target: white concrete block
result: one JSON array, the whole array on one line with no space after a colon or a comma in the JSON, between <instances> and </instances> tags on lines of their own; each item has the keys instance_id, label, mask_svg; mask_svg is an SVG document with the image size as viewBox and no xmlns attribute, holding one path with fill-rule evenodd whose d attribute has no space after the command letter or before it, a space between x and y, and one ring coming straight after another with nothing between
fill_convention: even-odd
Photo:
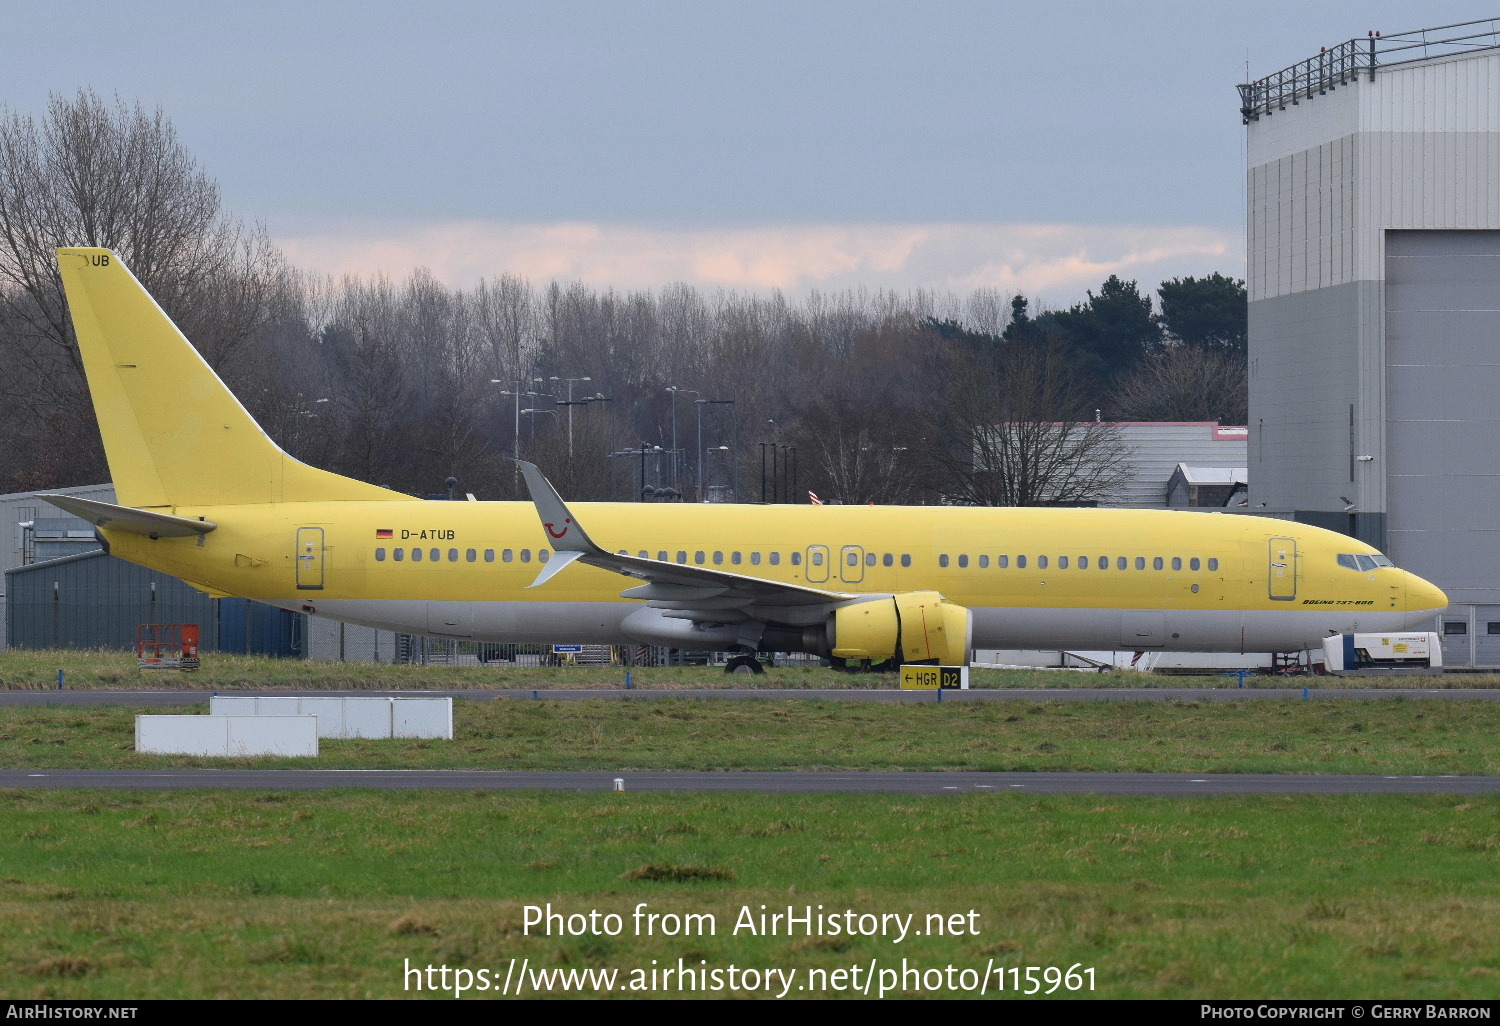
<instances>
[{"instance_id":1,"label":"white concrete block","mask_svg":"<svg viewBox=\"0 0 1500 1026\"><path fill-rule=\"evenodd\" d=\"M256 705L255 714L263 716L272 715L299 715L302 699L295 697L272 697L260 696L255 699Z\"/></svg>"},{"instance_id":2,"label":"white concrete block","mask_svg":"<svg viewBox=\"0 0 1500 1026\"><path fill-rule=\"evenodd\" d=\"M399 738L420 738L453 739L452 698L401 698L392 699L392 736Z\"/></svg>"},{"instance_id":3,"label":"white concrete block","mask_svg":"<svg viewBox=\"0 0 1500 1026\"><path fill-rule=\"evenodd\" d=\"M142 753L224 757L227 753L227 719L222 716L178 715L137 715L136 720L135 752Z\"/></svg>"},{"instance_id":4,"label":"white concrete block","mask_svg":"<svg viewBox=\"0 0 1500 1026\"><path fill-rule=\"evenodd\" d=\"M173 754L215 757L272 756L314 756L318 754L316 716L206 715L139 715L136 720L136 752L157 754Z\"/></svg>"},{"instance_id":5,"label":"white concrete block","mask_svg":"<svg viewBox=\"0 0 1500 1026\"><path fill-rule=\"evenodd\" d=\"M392 737L392 725L393 701L385 698L345 698L343 710L343 731L338 736L345 738L386 739Z\"/></svg>"},{"instance_id":6,"label":"white concrete block","mask_svg":"<svg viewBox=\"0 0 1500 1026\"><path fill-rule=\"evenodd\" d=\"M227 747L229 756L240 757L245 756L314 757L318 756L318 717L306 715L258 715L254 716L227 716Z\"/></svg>"},{"instance_id":7,"label":"white concrete block","mask_svg":"<svg viewBox=\"0 0 1500 1026\"><path fill-rule=\"evenodd\" d=\"M257 715L257 698L253 696L225 696L213 695L210 700L209 715Z\"/></svg>"}]
</instances>

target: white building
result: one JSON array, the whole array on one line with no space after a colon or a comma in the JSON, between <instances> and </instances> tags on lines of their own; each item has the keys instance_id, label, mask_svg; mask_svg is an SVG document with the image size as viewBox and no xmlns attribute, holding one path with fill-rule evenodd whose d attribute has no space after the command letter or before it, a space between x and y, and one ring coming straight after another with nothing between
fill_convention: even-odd
<instances>
[{"instance_id":1,"label":"white building","mask_svg":"<svg viewBox=\"0 0 1500 1026\"><path fill-rule=\"evenodd\" d=\"M1454 604L1441 619L1445 664L1500 666L1500 462L1500 122L1500 20L1355 39L1239 89L1248 138L1248 272L1250 351L1250 508L1349 533L1387 551L1398 564L1443 586Z\"/></svg>"},{"instance_id":2,"label":"white building","mask_svg":"<svg viewBox=\"0 0 1500 1026\"><path fill-rule=\"evenodd\" d=\"M1098 505L1119 508L1166 508L1173 475L1180 463L1197 467L1242 468L1246 467L1248 428L1243 426L1223 426L1215 422L1115 422L1121 440L1131 449L1129 478Z\"/></svg>"}]
</instances>

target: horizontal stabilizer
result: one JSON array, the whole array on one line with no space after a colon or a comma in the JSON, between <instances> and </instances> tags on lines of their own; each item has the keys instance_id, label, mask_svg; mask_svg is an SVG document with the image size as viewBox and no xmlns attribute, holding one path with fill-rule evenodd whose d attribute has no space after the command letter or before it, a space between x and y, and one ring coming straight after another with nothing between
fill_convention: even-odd
<instances>
[{"instance_id":1,"label":"horizontal stabilizer","mask_svg":"<svg viewBox=\"0 0 1500 1026\"><path fill-rule=\"evenodd\" d=\"M100 528L123 531L154 538L188 537L207 534L218 526L210 521L185 518L71 496L43 494L36 496Z\"/></svg>"}]
</instances>

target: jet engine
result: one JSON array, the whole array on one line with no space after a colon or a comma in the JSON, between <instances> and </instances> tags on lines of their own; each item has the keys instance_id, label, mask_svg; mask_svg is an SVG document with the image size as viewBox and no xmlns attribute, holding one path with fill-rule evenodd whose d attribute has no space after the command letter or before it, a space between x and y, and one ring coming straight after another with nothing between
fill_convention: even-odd
<instances>
[{"instance_id":1,"label":"jet engine","mask_svg":"<svg viewBox=\"0 0 1500 1026\"><path fill-rule=\"evenodd\" d=\"M876 661L895 659L905 663L926 662L953 665L968 664L972 637L972 613L966 608L943 600L938 592L912 592L854 603L837 609L824 625L828 653L837 658Z\"/></svg>"}]
</instances>

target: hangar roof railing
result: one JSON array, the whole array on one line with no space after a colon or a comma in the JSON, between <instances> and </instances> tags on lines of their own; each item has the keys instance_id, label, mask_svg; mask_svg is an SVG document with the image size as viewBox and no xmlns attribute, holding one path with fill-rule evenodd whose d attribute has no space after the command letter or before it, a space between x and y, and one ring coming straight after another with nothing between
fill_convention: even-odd
<instances>
[{"instance_id":1,"label":"hangar roof railing","mask_svg":"<svg viewBox=\"0 0 1500 1026\"><path fill-rule=\"evenodd\" d=\"M1489 18L1386 35L1372 30L1366 37L1351 39L1330 48L1325 48L1317 55L1255 81L1237 86L1241 100L1240 113L1246 123L1342 85L1358 82L1362 76L1373 82L1377 70L1443 57L1500 49L1500 18Z\"/></svg>"}]
</instances>

